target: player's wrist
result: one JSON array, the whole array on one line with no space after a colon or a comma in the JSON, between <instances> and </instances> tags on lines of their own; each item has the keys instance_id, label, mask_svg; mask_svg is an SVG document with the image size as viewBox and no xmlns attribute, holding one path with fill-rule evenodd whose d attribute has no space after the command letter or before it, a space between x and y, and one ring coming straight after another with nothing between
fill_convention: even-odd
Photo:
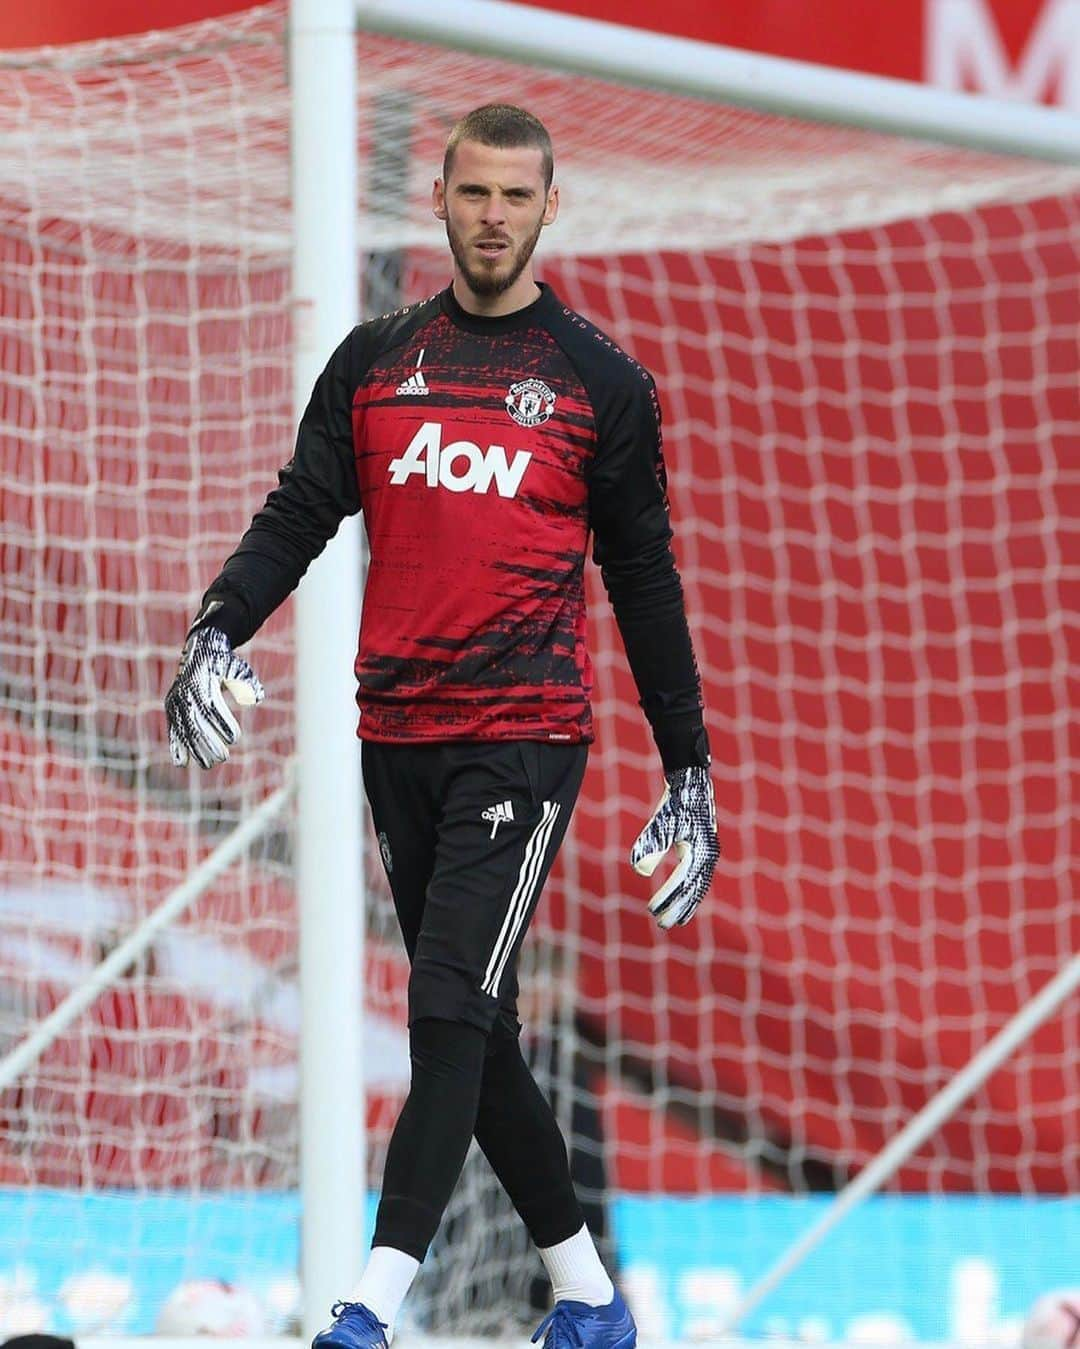
<instances>
[{"instance_id":1,"label":"player's wrist","mask_svg":"<svg viewBox=\"0 0 1080 1349\"><path fill-rule=\"evenodd\" d=\"M234 649L249 639L251 632L247 606L238 595L227 593L205 596L187 634L189 638L197 632L213 628L222 632L228 640L230 646Z\"/></svg>"},{"instance_id":2,"label":"player's wrist","mask_svg":"<svg viewBox=\"0 0 1080 1349\"><path fill-rule=\"evenodd\" d=\"M662 724L653 724L653 735L666 776L689 767L709 768L711 757L708 735L699 711L677 718L666 718Z\"/></svg>"}]
</instances>

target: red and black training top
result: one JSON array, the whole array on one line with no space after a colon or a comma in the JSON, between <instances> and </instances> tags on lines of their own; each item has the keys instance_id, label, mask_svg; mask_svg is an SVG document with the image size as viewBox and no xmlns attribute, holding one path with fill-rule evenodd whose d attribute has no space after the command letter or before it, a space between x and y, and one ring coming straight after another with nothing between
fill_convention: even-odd
<instances>
[{"instance_id":1,"label":"red and black training top","mask_svg":"<svg viewBox=\"0 0 1080 1349\"><path fill-rule=\"evenodd\" d=\"M584 567L590 533L646 713L667 769L708 762L700 687L672 552L658 400L650 373L544 286L534 303L509 315L486 319L464 312L451 290L353 329L321 374L300 425L294 456L204 599L222 602L211 618L238 645L247 640L293 589L345 517L362 510L371 552L356 664L360 737L381 741L499 740L520 738L572 743L592 740L591 667L585 647Z\"/></svg>"}]
</instances>

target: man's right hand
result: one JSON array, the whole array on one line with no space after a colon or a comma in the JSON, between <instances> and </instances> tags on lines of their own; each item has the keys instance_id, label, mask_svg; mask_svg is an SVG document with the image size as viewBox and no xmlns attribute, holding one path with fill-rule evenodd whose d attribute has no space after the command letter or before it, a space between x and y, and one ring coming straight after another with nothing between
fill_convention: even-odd
<instances>
[{"instance_id":1,"label":"man's right hand","mask_svg":"<svg viewBox=\"0 0 1080 1349\"><path fill-rule=\"evenodd\" d=\"M238 706L252 706L264 700L263 687L249 664L234 652L225 633L211 625L190 630L182 652L176 676L165 700L171 758L177 766L185 766L190 755L205 771L229 758L229 746L234 745L241 733L239 725L225 701L223 689L228 690Z\"/></svg>"}]
</instances>

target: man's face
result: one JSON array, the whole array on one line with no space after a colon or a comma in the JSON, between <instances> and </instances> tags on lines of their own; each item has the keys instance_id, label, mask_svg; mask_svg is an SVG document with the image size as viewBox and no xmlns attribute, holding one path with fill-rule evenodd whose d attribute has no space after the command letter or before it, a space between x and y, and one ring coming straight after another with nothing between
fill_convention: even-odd
<instances>
[{"instance_id":1,"label":"man's face","mask_svg":"<svg viewBox=\"0 0 1080 1349\"><path fill-rule=\"evenodd\" d=\"M436 179L433 196L434 214L446 224L448 240L459 271L471 291L478 297L491 298L510 290L529 264L542 227L555 219L558 207L557 187L545 191L542 152L534 147L495 149L466 139L456 148L448 181Z\"/></svg>"}]
</instances>

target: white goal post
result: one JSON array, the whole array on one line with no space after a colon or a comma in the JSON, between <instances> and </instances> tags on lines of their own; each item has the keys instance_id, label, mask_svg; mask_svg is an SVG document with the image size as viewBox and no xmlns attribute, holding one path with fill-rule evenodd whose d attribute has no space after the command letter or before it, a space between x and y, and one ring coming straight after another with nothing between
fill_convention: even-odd
<instances>
[{"instance_id":1,"label":"white goal post","mask_svg":"<svg viewBox=\"0 0 1080 1349\"><path fill-rule=\"evenodd\" d=\"M353 1283L363 1263L363 1208L341 1202L341 1195L364 1193L362 1130L364 1100L361 1036L364 898L361 847L361 794L352 667L360 610L361 554L359 521L347 521L298 591L296 632L298 793L297 846L301 1008L300 1087L301 1285L304 1290L302 1330L308 1340L326 1323L329 1308ZM293 294L295 330L294 409L298 420L327 358L358 319L357 149L347 130L356 121L356 57L350 0L290 0L291 172L294 205Z\"/></svg>"}]
</instances>

